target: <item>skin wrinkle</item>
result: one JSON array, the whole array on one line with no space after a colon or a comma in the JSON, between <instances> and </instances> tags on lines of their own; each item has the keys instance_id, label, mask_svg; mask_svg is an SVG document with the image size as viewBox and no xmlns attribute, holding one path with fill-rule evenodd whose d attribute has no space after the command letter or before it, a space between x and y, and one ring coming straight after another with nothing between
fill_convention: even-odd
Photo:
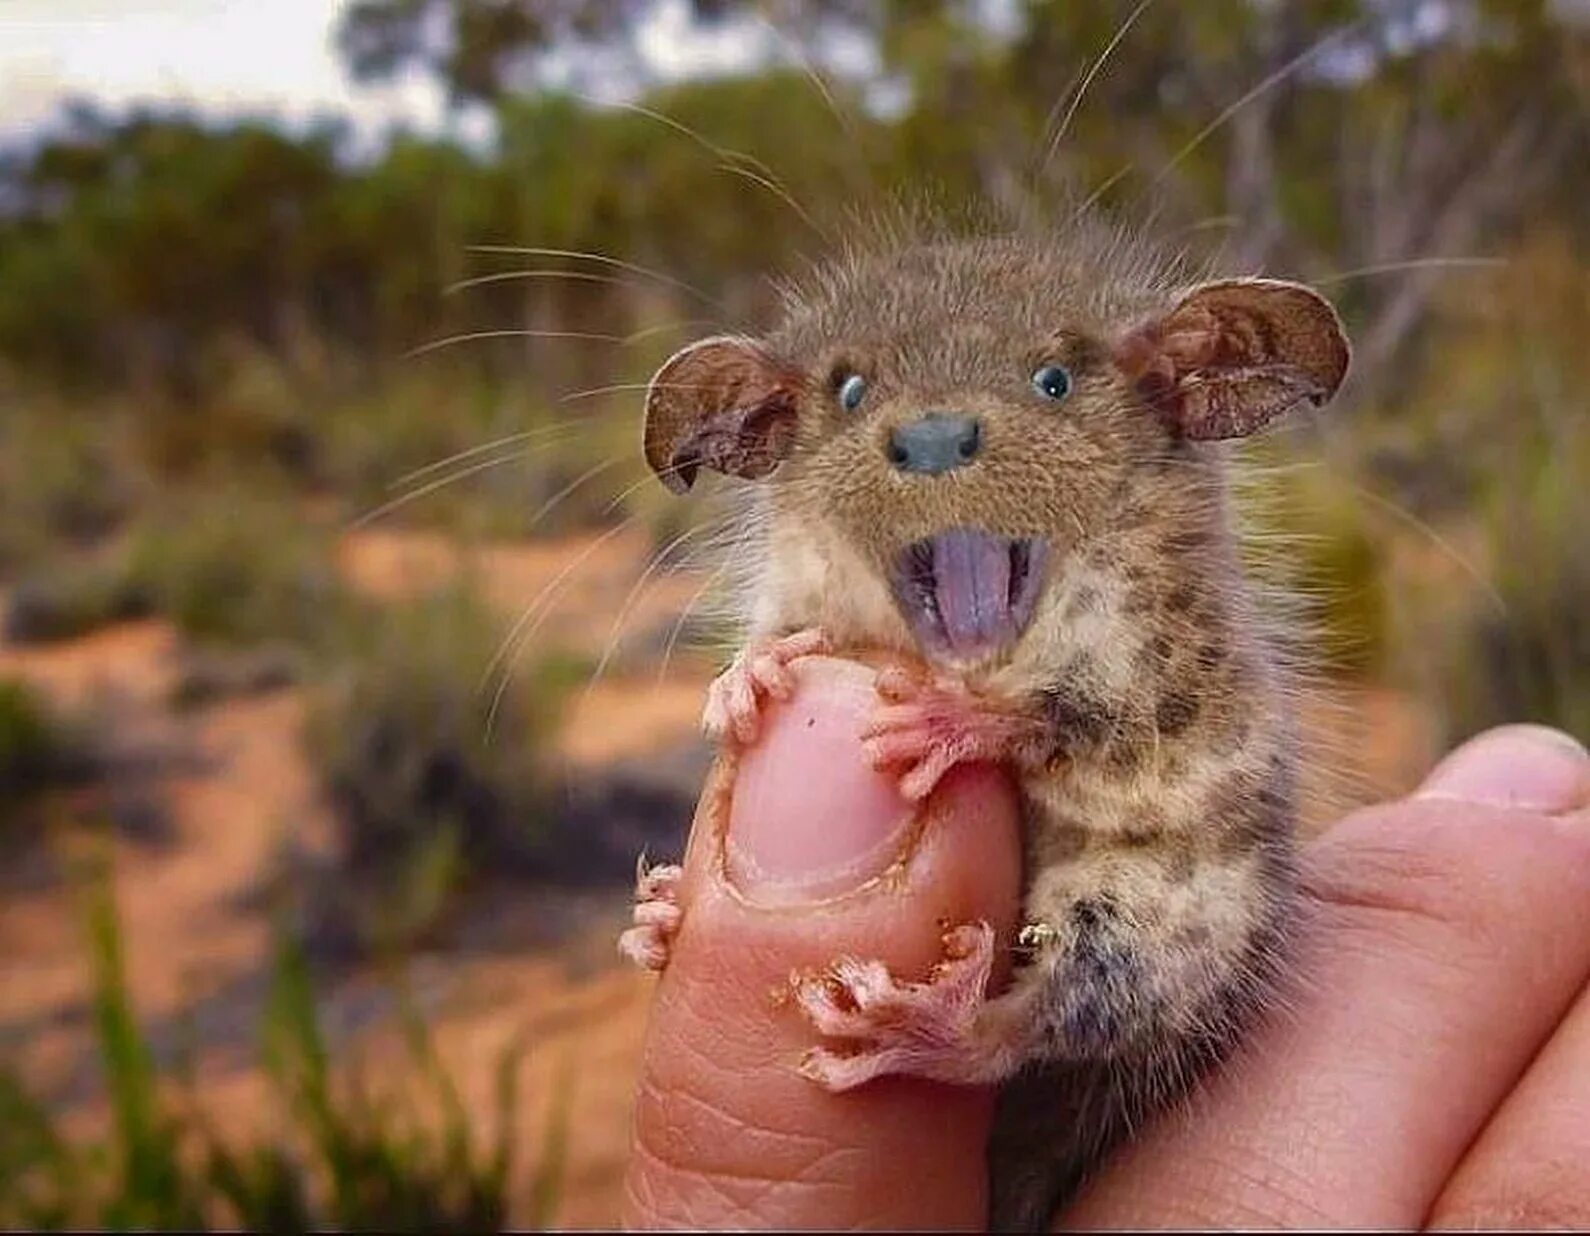
<instances>
[{"instance_id":1,"label":"skin wrinkle","mask_svg":"<svg viewBox=\"0 0 1590 1236\"><path fill-rule=\"evenodd\" d=\"M1581 1164L1590 1148L1590 1132L1581 1117L1589 1094L1584 1064L1590 1043L1590 990L1587 986L1549 1040L1531 1062L1525 1076L1472 1145L1427 1217L1427 1225L1446 1228L1493 1226L1503 1221L1527 1227L1585 1228L1590 1222L1590 1187Z\"/></svg>"},{"instance_id":2,"label":"skin wrinkle","mask_svg":"<svg viewBox=\"0 0 1590 1236\"><path fill-rule=\"evenodd\" d=\"M1199 1172L1197 1163L1188 1163L1178 1170L1178 1176L1189 1185L1195 1204L1156 1217L1156 1226L1171 1228L1182 1226L1192 1228L1208 1222L1210 1214L1221 1214L1221 1226L1230 1229L1263 1229L1277 1225L1276 1215L1285 1215L1287 1226L1328 1230L1339 1221L1309 1199L1311 1180L1307 1172L1288 1168L1274 1159L1258 1157L1237 1166L1226 1174L1246 1187L1233 1211L1229 1179L1222 1179L1220 1186L1211 1185L1209 1177Z\"/></svg>"},{"instance_id":3,"label":"skin wrinkle","mask_svg":"<svg viewBox=\"0 0 1590 1236\"><path fill-rule=\"evenodd\" d=\"M753 1224L760 1213L764 1213L769 1199L781 1193L833 1187L837 1182L810 1179L802 1169L790 1174L783 1164L764 1172L752 1172L703 1163L699 1158L684 1157L651 1144L642 1136L636 1140L635 1150L645 1159L679 1177L700 1182L733 1213L743 1213ZM655 1207L636 1197L647 1220L646 1226L660 1226ZM725 1226L724 1215L718 1210L708 1211L715 1226ZM650 1172L629 1172L631 1181L641 1176L648 1181L657 1178ZM677 1226L694 1226L693 1216L684 1216ZM742 1189L736 1186L752 1186L748 1196L741 1196ZM668 1095L688 1097L688 1092L670 1091ZM830 1156L820 1153L812 1162L819 1162ZM716 1111L715 1105L706 1105Z\"/></svg>"},{"instance_id":4,"label":"skin wrinkle","mask_svg":"<svg viewBox=\"0 0 1590 1236\"><path fill-rule=\"evenodd\" d=\"M695 1155L694 1159L703 1169L730 1175L743 1174L711 1165L716 1157L711 1151L727 1151L735 1162L749 1154L761 1162L779 1162L779 1177L793 1169L779 1149L785 1145L812 1155L814 1162L850 1148L825 1145L822 1138L787 1128L772 1127L763 1109L754 1122L714 1102L712 1096L736 1093L731 1073L727 1086L720 1075L726 1072L719 1062L723 1057L718 1057L689 1041L679 1044L688 1058L678 1070L687 1083L666 1091L669 1103L681 1101L702 1111L712 1120L727 1126L720 1131L705 1132L697 1139L709 1153ZM747 1142L771 1142L771 1147L747 1151ZM650 1093L657 1095L655 1080L648 1074L647 1087ZM793 1168L796 1178L805 1170L798 1166Z\"/></svg>"},{"instance_id":5,"label":"skin wrinkle","mask_svg":"<svg viewBox=\"0 0 1590 1236\"><path fill-rule=\"evenodd\" d=\"M1560 823L1501 808L1468 808L1483 813L1459 826L1449 823L1450 810L1440 803L1405 803L1398 812L1418 812L1418 836L1403 836L1393 845L1353 846L1347 864L1333 860L1328 836L1303 869L1304 892L1339 909L1406 919L1416 937L1422 924L1457 932L1477 953L1490 953L1506 938L1519 913L1528 909L1527 898L1495 871L1486 854L1477 852L1468 833L1478 826L1506 833L1499 841L1516 854L1523 848L1546 851L1540 861L1566 860L1578 859L1590 895L1590 854L1579 829L1564 829ZM1399 814L1399 830L1406 835L1407 814ZM1475 909L1487 911L1477 919Z\"/></svg>"}]
</instances>

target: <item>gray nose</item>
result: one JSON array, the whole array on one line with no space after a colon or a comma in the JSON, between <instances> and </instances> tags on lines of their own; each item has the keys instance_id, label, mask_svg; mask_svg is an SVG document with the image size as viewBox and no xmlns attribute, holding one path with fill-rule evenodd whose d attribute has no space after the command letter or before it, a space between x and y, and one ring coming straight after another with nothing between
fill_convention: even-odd
<instances>
[{"instance_id":1,"label":"gray nose","mask_svg":"<svg viewBox=\"0 0 1590 1236\"><path fill-rule=\"evenodd\" d=\"M943 413L929 413L917 421L895 428L891 433L886 453L891 463L900 471L932 475L944 473L969 463L978 452L981 442L980 423L975 419Z\"/></svg>"}]
</instances>

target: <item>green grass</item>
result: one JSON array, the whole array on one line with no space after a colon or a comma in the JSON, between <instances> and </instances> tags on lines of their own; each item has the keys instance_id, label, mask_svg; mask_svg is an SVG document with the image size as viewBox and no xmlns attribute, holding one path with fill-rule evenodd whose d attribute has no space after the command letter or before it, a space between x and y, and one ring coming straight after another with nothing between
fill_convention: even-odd
<instances>
[{"instance_id":1,"label":"green grass","mask_svg":"<svg viewBox=\"0 0 1590 1236\"><path fill-rule=\"evenodd\" d=\"M0 1069L0 1224L54 1231L83 1226L105 1229L475 1231L547 1226L557 1214L569 1113L564 1090L552 1105L526 1215L508 1215L508 1196L518 1157L515 1134L523 1045L513 1042L498 1057L490 1136L482 1136L442 1063L425 1022L404 1002L410 1090L392 1087L373 1095L353 1062L336 1062L320 1025L307 961L285 933L278 937L263 1033L263 1061L286 1126L280 1138L233 1143L218 1136L190 1094L179 1102L157 1073L151 1046L139 1027L128 989L119 923L109 885L101 878L90 885L84 908L93 978L94 1027L110 1111L110 1131L99 1141L72 1141L12 1068Z\"/></svg>"}]
</instances>

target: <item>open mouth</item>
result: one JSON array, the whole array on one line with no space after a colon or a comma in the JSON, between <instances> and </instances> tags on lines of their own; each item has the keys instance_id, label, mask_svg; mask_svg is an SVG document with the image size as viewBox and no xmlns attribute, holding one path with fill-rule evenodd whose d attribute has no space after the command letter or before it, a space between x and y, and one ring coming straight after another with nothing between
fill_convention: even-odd
<instances>
[{"instance_id":1,"label":"open mouth","mask_svg":"<svg viewBox=\"0 0 1590 1236\"><path fill-rule=\"evenodd\" d=\"M897 559L892 584L896 600L925 650L969 658L995 651L1020 635L1033 616L1049 547L1042 539L1006 537L968 529L954 529L907 545Z\"/></svg>"}]
</instances>

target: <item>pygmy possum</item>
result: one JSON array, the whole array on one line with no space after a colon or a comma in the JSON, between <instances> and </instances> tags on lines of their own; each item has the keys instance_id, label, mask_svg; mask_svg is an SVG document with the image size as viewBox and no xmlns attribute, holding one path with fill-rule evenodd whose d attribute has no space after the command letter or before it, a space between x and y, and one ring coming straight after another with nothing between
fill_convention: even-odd
<instances>
[{"instance_id":1,"label":"pygmy possum","mask_svg":"<svg viewBox=\"0 0 1590 1236\"><path fill-rule=\"evenodd\" d=\"M903 663L878 675L878 706L864 737L867 757L917 801L961 761L1002 761L1023 792L1024 917L1011 984L997 996L985 991L997 945L987 923L952 925L941 964L922 982L852 958L794 980L794 998L818 1040L798 1067L818 1085L842 1091L888 1073L1003 1087L989 1152L995 1229L1040 1229L1113 1147L1222 1060L1265 1009L1282 973L1293 906L1299 743L1285 658L1241 564L1231 511L1228 440L1249 436L1297 406L1329 401L1346 376L1350 351L1336 312L1319 294L1295 283L1253 277L1197 280L1138 237L1080 220L1054 234L895 236L857 247L787 291L782 322L764 337L710 337L678 351L655 375L645 402L645 458L668 487L685 492L703 467L757 481L765 531L743 650L710 690L704 724L724 744L754 742L759 708L790 693L789 662L813 654L898 653ZM680 918L671 866L644 873L625 953L661 969Z\"/></svg>"}]
</instances>

